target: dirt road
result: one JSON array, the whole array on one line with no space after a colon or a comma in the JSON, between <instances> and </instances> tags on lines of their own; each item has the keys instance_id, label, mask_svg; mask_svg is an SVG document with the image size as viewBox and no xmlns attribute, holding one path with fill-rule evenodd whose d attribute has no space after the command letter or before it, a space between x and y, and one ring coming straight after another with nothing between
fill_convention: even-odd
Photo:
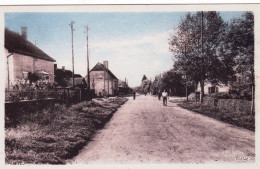
<instances>
[{"instance_id":1,"label":"dirt road","mask_svg":"<svg viewBox=\"0 0 260 169\"><path fill-rule=\"evenodd\" d=\"M158 101L157 97L149 96L137 96L136 101L131 98L113 115L110 121L94 138L82 151L82 152L68 163L147 163L191 163L226 162L254 162L255 150L254 132L223 123L178 107L175 103L168 103L167 107L162 105L162 101Z\"/></svg>"}]
</instances>

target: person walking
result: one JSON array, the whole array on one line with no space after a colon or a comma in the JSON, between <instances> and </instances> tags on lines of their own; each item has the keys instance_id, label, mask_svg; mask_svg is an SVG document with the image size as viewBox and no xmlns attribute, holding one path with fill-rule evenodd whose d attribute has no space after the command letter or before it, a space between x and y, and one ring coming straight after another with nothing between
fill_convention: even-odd
<instances>
[{"instance_id":1,"label":"person walking","mask_svg":"<svg viewBox=\"0 0 260 169\"><path fill-rule=\"evenodd\" d=\"M163 105L166 106L167 106L167 103L168 93L164 90L163 94L162 92L163 101Z\"/></svg>"},{"instance_id":2,"label":"person walking","mask_svg":"<svg viewBox=\"0 0 260 169\"><path fill-rule=\"evenodd\" d=\"M133 98L135 101L136 95L136 91L134 89L133 94Z\"/></svg>"}]
</instances>

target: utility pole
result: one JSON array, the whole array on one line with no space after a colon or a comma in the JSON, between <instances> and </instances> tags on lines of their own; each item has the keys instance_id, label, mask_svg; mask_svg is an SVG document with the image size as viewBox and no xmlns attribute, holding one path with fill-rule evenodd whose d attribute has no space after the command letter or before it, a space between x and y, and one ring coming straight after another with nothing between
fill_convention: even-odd
<instances>
[{"instance_id":1,"label":"utility pole","mask_svg":"<svg viewBox=\"0 0 260 169\"><path fill-rule=\"evenodd\" d=\"M86 33L87 47L87 72L88 80L87 78L88 82L88 88L87 89L89 94L90 90L90 79L89 64L89 55L88 40L88 30L90 30L87 24L86 29Z\"/></svg>"},{"instance_id":2,"label":"utility pole","mask_svg":"<svg viewBox=\"0 0 260 169\"><path fill-rule=\"evenodd\" d=\"M202 75L204 72L204 63L203 48L203 11L201 11L201 50L202 62L203 60L202 65ZM201 103L203 103L204 91L204 78L205 77L201 76Z\"/></svg>"},{"instance_id":3,"label":"utility pole","mask_svg":"<svg viewBox=\"0 0 260 169\"><path fill-rule=\"evenodd\" d=\"M71 24L69 24L71 28L72 38L72 74L73 84L73 88L75 86L74 79L74 55L73 42L73 30L74 32L73 24L75 24L75 22L73 21L71 21Z\"/></svg>"}]
</instances>

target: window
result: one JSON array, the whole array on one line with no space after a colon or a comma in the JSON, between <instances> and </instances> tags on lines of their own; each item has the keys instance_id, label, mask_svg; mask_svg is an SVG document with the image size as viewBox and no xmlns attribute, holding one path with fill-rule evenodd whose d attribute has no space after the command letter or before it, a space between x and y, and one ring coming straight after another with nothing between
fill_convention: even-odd
<instances>
[{"instance_id":1,"label":"window","mask_svg":"<svg viewBox=\"0 0 260 169\"><path fill-rule=\"evenodd\" d=\"M28 72L24 71L23 72L23 79L28 80Z\"/></svg>"},{"instance_id":2,"label":"window","mask_svg":"<svg viewBox=\"0 0 260 169\"><path fill-rule=\"evenodd\" d=\"M214 86L210 87L208 87L208 93L210 94L214 93L218 93L218 87Z\"/></svg>"}]
</instances>

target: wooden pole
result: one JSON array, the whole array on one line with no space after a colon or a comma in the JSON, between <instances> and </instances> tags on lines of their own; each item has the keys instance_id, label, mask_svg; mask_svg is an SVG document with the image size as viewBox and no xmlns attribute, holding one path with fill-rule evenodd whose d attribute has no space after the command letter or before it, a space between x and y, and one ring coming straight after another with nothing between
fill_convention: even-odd
<instances>
[{"instance_id":1,"label":"wooden pole","mask_svg":"<svg viewBox=\"0 0 260 169\"><path fill-rule=\"evenodd\" d=\"M88 40L88 32L89 28L87 24L86 29L87 38L86 36L87 40L87 72L88 80L87 78L88 82L88 89L87 87L88 90L88 94L90 90L90 79L89 64L89 55Z\"/></svg>"},{"instance_id":2,"label":"wooden pole","mask_svg":"<svg viewBox=\"0 0 260 169\"><path fill-rule=\"evenodd\" d=\"M72 40L72 74L73 84L73 88L75 86L74 79L74 55L73 42L73 30L74 32L73 24L76 22L72 21L71 22L70 26L71 26Z\"/></svg>"}]
</instances>

